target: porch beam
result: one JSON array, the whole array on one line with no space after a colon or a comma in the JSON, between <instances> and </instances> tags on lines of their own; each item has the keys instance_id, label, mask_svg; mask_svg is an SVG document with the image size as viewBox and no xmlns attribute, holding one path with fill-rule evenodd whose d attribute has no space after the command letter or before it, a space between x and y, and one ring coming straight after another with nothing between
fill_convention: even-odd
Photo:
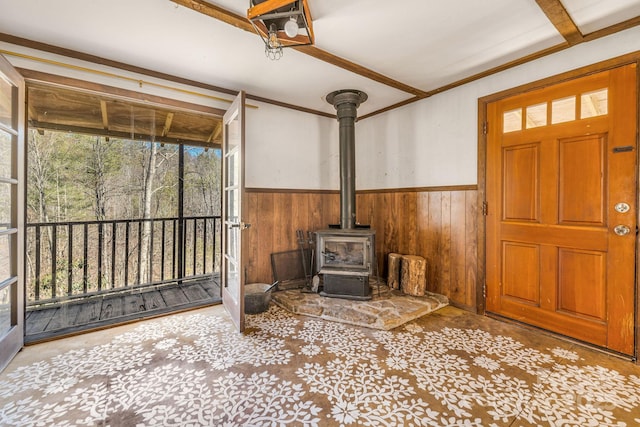
<instances>
[{"instance_id":1,"label":"porch beam","mask_svg":"<svg viewBox=\"0 0 640 427\"><path fill-rule=\"evenodd\" d=\"M109 122L107 108L106 101L102 100L100 100L101 112L102 118L102 122L104 130L107 131L109 130ZM107 142L109 141L109 137L104 137Z\"/></svg>"},{"instance_id":2,"label":"porch beam","mask_svg":"<svg viewBox=\"0 0 640 427\"><path fill-rule=\"evenodd\" d=\"M102 122L104 130L108 130L109 128L109 122L107 108L106 101L102 100L100 100Z\"/></svg>"},{"instance_id":3,"label":"porch beam","mask_svg":"<svg viewBox=\"0 0 640 427\"><path fill-rule=\"evenodd\" d=\"M173 120L174 114L175 113L171 112L167 114L165 122L162 133L162 137L166 137L169 131Z\"/></svg>"},{"instance_id":4,"label":"porch beam","mask_svg":"<svg viewBox=\"0 0 640 427\"><path fill-rule=\"evenodd\" d=\"M221 121L217 123L217 124L209 138L207 142L212 142L216 140L220 137L222 130L222 123Z\"/></svg>"}]
</instances>

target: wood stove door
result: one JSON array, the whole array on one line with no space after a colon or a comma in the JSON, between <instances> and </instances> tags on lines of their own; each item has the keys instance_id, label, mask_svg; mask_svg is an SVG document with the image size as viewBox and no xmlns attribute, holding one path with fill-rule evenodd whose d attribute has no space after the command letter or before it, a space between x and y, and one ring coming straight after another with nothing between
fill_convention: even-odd
<instances>
[{"instance_id":1,"label":"wood stove door","mask_svg":"<svg viewBox=\"0 0 640 427\"><path fill-rule=\"evenodd\" d=\"M244 92L240 92L224 116L223 124L222 170L222 186L223 190L222 211L222 266L221 270L223 304L229 313L236 327L241 333L244 329L244 270L242 266L243 256L241 232L246 226L242 221L243 208L242 203L244 187L244 139L245 135L244 120L244 112L245 96Z\"/></svg>"}]
</instances>

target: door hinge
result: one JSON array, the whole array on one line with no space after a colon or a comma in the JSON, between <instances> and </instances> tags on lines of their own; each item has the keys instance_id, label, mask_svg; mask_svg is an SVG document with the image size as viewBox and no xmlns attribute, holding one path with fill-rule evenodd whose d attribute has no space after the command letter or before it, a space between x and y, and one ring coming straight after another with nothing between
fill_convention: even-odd
<instances>
[{"instance_id":1,"label":"door hinge","mask_svg":"<svg viewBox=\"0 0 640 427\"><path fill-rule=\"evenodd\" d=\"M483 201L482 204L482 214L483 216L487 216L488 214L488 203L487 201Z\"/></svg>"},{"instance_id":2,"label":"door hinge","mask_svg":"<svg viewBox=\"0 0 640 427\"><path fill-rule=\"evenodd\" d=\"M483 134L486 135L487 135L488 131L488 122L483 122L482 129Z\"/></svg>"}]
</instances>

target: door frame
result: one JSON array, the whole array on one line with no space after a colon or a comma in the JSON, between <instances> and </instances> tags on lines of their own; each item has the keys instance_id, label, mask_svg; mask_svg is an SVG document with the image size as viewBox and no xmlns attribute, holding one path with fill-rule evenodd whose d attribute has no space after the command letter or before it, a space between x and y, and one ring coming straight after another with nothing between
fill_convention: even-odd
<instances>
[{"instance_id":1,"label":"door frame","mask_svg":"<svg viewBox=\"0 0 640 427\"><path fill-rule=\"evenodd\" d=\"M479 208L477 212L477 222L478 226L477 235L477 265L476 310L478 314L486 315L486 210L492 207L486 205L487 144L488 140L487 121L487 105L493 102L530 91L550 86L596 73L631 64L636 64L636 85L640 90L640 51L610 59L526 84L488 95L478 99L478 166L477 170L478 176L477 204ZM640 269L636 267L635 284L635 311L634 315L635 341L633 356L636 363L640 365ZM640 260L640 235L636 235L636 252L635 257L637 267ZM640 173L636 182L636 201L640 195ZM640 150L636 150L636 163L640 169ZM638 109L639 113L636 119L640 130L640 107ZM640 208L636 220L640 222ZM640 106L640 94L637 101ZM637 140L640 131L636 135Z\"/></svg>"}]
</instances>

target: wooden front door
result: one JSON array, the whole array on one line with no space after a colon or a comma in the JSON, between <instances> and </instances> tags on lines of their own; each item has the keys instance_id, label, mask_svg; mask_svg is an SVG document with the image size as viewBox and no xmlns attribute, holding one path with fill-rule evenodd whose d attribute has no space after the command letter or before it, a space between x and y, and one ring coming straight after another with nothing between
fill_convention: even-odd
<instances>
[{"instance_id":1,"label":"wooden front door","mask_svg":"<svg viewBox=\"0 0 640 427\"><path fill-rule=\"evenodd\" d=\"M488 122L486 187L488 208L486 227L486 311L550 330L631 356L634 349L634 293L635 285L637 149L636 145L637 113L636 65L632 64L519 95L488 104Z\"/></svg>"}]
</instances>

